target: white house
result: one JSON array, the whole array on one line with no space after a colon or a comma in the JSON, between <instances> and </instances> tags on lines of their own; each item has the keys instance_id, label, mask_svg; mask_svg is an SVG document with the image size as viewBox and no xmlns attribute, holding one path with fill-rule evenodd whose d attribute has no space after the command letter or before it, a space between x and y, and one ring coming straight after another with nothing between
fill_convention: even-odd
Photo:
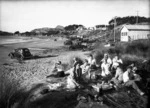
<instances>
[{"instance_id":1,"label":"white house","mask_svg":"<svg viewBox=\"0 0 150 108\"><path fill-rule=\"evenodd\" d=\"M150 25L123 25L121 29L121 34L120 32L121 37L120 40L123 41L127 42L130 41L141 39L148 39L150 34Z\"/></svg>"},{"instance_id":2,"label":"white house","mask_svg":"<svg viewBox=\"0 0 150 108\"><path fill-rule=\"evenodd\" d=\"M88 30L96 30L96 27L88 27Z\"/></svg>"},{"instance_id":3,"label":"white house","mask_svg":"<svg viewBox=\"0 0 150 108\"><path fill-rule=\"evenodd\" d=\"M75 30L80 31L85 30L85 27L81 26L80 26Z\"/></svg>"}]
</instances>

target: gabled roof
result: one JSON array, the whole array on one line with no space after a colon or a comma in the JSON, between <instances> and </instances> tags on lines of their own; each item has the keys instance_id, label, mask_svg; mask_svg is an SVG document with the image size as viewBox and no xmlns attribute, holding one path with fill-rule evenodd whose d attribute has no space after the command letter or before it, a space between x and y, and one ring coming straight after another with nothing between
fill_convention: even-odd
<instances>
[{"instance_id":1,"label":"gabled roof","mask_svg":"<svg viewBox=\"0 0 150 108\"><path fill-rule=\"evenodd\" d=\"M129 30L150 30L150 25L122 25L124 26Z\"/></svg>"}]
</instances>

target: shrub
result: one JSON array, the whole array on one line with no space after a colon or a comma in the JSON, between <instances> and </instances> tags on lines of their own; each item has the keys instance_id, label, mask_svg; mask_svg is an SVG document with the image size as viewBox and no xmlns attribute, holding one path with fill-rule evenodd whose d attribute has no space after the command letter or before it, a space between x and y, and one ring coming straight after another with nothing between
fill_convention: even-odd
<instances>
[{"instance_id":1,"label":"shrub","mask_svg":"<svg viewBox=\"0 0 150 108\"><path fill-rule=\"evenodd\" d=\"M123 61L123 67L121 67L125 70L127 66L128 66L133 63L137 66L141 66L139 65L143 62L144 58L142 57L138 57L137 55L125 54L121 56L121 57Z\"/></svg>"},{"instance_id":2,"label":"shrub","mask_svg":"<svg viewBox=\"0 0 150 108\"><path fill-rule=\"evenodd\" d=\"M127 45L125 52L129 54L134 54L140 56L146 57L150 57L150 55L147 54L150 54L150 41L148 40L136 40L138 41L133 41L133 42Z\"/></svg>"},{"instance_id":3,"label":"shrub","mask_svg":"<svg viewBox=\"0 0 150 108\"><path fill-rule=\"evenodd\" d=\"M122 42L116 43L114 47L105 48L102 43L96 44L96 48L93 52L95 55L95 57L97 61L98 64L103 57L104 53L109 53L111 59L112 58L113 58L115 54L116 54L120 55L123 60L124 64L123 62L123 69L124 69L129 65L133 63L134 63L138 66L140 66L143 61L144 60L150 58L150 43L149 45L150 41L148 40L136 40L138 41L134 41L130 43L124 43Z\"/></svg>"}]
</instances>

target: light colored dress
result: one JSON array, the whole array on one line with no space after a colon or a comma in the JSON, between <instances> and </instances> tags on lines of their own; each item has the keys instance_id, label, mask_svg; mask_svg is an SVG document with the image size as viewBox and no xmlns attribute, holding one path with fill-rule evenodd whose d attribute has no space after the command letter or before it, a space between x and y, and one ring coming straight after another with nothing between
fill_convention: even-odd
<instances>
[{"instance_id":1,"label":"light colored dress","mask_svg":"<svg viewBox=\"0 0 150 108\"><path fill-rule=\"evenodd\" d=\"M109 68L109 64L107 63L102 63L101 67L102 71L101 75L104 76L108 76L106 75L110 74Z\"/></svg>"},{"instance_id":2,"label":"light colored dress","mask_svg":"<svg viewBox=\"0 0 150 108\"><path fill-rule=\"evenodd\" d=\"M129 72L127 71L123 73L123 81L124 83L129 81Z\"/></svg>"}]
</instances>

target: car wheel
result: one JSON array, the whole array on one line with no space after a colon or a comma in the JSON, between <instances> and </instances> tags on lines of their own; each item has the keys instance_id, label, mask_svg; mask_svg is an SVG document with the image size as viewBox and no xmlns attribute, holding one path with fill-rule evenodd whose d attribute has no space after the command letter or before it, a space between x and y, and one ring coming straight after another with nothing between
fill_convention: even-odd
<instances>
[{"instance_id":1,"label":"car wheel","mask_svg":"<svg viewBox=\"0 0 150 108\"><path fill-rule=\"evenodd\" d=\"M11 59L15 58L13 56L13 54L10 54L8 55Z\"/></svg>"},{"instance_id":2,"label":"car wheel","mask_svg":"<svg viewBox=\"0 0 150 108\"><path fill-rule=\"evenodd\" d=\"M12 60L14 58L12 54L10 57Z\"/></svg>"},{"instance_id":3,"label":"car wheel","mask_svg":"<svg viewBox=\"0 0 150 108\"><path fill-rule=\"evenodd\" d=\"M21 61L24 60L24 57L21 56L20 59Z\"/></svg>"}]
</instances>

